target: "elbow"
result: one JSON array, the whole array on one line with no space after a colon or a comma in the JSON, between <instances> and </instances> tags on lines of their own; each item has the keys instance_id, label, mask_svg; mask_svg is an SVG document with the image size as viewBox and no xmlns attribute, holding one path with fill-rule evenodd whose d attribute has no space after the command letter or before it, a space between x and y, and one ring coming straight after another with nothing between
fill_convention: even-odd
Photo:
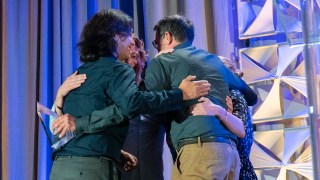
<instances>
[{"instance_id":1,"label":"elbow","mask_svg":"<svg viewBox=\"0 0 320 180\"><path fill-rule=\"evenodd\" d=\"M256 93L254 92L252 93L251 94L248 98L249 98L247 101L248 106L253 106L257 103L258 99L258 97Z\"/></svg>"},{"instance_id":2,"label":"elbow","mask_svg":"<svg viewBox=\"0 0 320 180\"><path fill-rule=\"evenodd\" d=\"M238 131L237 136L237 137L242 139L243 138L244 138L246 134L244 128L242 128Z\"/></svg>"},{"instance_id":3,"label":"elbow","mask_svg":"<svg viewBox=\"0 0 320 180\"><path fill-rule=\"evenodd\" d=\"M233 131L236 136L241 139L243 139L244 138L246 134L245 130L243 126L239 127Z\"/></svg>"},{"instance_id":4,"label":"elbow","mask_svg":"<svg viewBox=\"0 0 320 180\"><path fill-rule=\"evenodd\" d=\"M238 138L244 139L243 138L245 137L246 133L243 131L242 133L242 131L238 134Z\"/></svg>"}]
</instances>

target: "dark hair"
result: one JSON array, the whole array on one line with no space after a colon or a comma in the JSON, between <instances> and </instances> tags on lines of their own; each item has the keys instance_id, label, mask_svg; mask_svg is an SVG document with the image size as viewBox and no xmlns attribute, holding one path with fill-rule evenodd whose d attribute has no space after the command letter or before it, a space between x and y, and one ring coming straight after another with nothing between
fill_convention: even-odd
<instances>
[{"instance_id":1,"label":"dark hair","mask_svg":"<svg viewBox=\"0 0 320 180\"><path fill-rule=\"evenodd\" d=\"M133 27L133 22L132 18L123 12L119 10L110 9L108 10L103 10L95 14L86 24L83 29L78 46L80 53L80 60L83 62L89 62L96 61L99 57L104 56L111 55L116 49L116 42L113 37L116 33L121 35L128 36L131 34Z\"/></svg>"},{"instance_id":2,"label":"dark hair","mask_svg":"<svg viewBox=\"0 0 320 180\"><path fill-rule=\"evenodd\" d=\"M193 42L194 38L194 27L192 22L187 18L183 16L177 15L171 15L173 16L168 16L162 19L154 26L154 30L161 36L163 33L167 32L171 33L171 34L177 41L182 42L186 41L187 40L191 42Z\"/></svg>"}]
</instances>

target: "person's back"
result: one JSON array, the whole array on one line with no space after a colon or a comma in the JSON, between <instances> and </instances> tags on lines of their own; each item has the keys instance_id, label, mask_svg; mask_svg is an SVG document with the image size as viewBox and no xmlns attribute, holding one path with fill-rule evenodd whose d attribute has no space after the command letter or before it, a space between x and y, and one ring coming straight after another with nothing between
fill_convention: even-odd
<instances>
[{"instance_id":1,"label":"person's back","mask_svg":"<svg viewBox=\"0 0 320 180\"><path fill-rule=\"evenodd\" d=\"M206 51L197 49L191 46L192 45L188 42L177 45L172 53L163 54L151 62L150 69L155 68L163 67L165 70L166 79L161 79L161 76L153 76L147 73L146 82L154 82L147 84L147 87L153 90L157 90L166 89L171 87L178 86L182 79L186 77L189 74L194 74L199 79L206 79L212 84L211 89L207 97L213 102L224 107L226 107L225 97L229 94L229 87L227 83L227 73L233 74L226 69L220 59L215 55L211 54ZM172 116L173 120L171 128L171 137L176 148L179 140L186 138L196 137L200 135L205 135L210 136L212 135L229 137L235 140L237 140L236 136L226 129L216 117L210 116L206 117L192 116L188 113L188 108L191 102L186 104L185 108L175 112ZM166 84L162 83L166 81ZM160 85L164 84L164 86Z\"/></svg>"},{"instance_id":2,"label":"person's back","mask_svg":"<svg viewBox=\"0 0 320 180\"><path fill-rule=\"evenodd\" d=\"M124 73L126 70L131 71L130 67L110 56L101 58L94 62L87 62L78 68L78 72L81 74L86 74L88 78L79 88L71 91L65 98L63 111L77 118L84 116L88 116L95 110L101 110L115 103L107 94L107 85L117 73L114 69L121 72L120 68ZM112 127L98 133L86 134L79 134L63 148L55 151L54 156L59 155L71 155L69 154L80 156L108 156L117 159L120 155L120 150L122 147L127 133L128 123L124 121Z\"/></svg>"},{"instance_id":3,"label":"person's back","mask_svg":"<svg viewBox=\"0 0 320 180\"><path fill-rule=\"evenodd\" d=\"M122 126L116 123L113 127L100 132L89 134L85 133L81 133L79 124L86 128L88 122L80 118L88 116L94 111L98 111L107 107L116 101L116 96L110 97L116 93L110 93L109 83L115 82L114 78L120 78L119 74L128 73L121 77L125 78L129 73L128 77L133 77L133 71L127 66L117 61L115 54L120 55L125 55L131 40L132 24L132 19L127 15L120 11L111 9L106 11L101 11L93 16L85 25L81 34L81 39L78 45L80 53L80 59L84 64L77 70L81 74L86 74L88 78L82 86L72 91L64 98L56 98L55 104L59 101L60 108L62 107L65 114L58 117L53 124L60 122L67 117L66 123L58 123L61 124L71 124L75 125L77 120L77 135L63 146L55 150L53 157L54 160L50 176L52 180L57 179L61 180L68 179L120 179L116 165L119 161L120 157L120 152L126 135L128 124ZM61 129L71 130L69 126L62 128L56 128L56 133L61 133L59 136L63 136ZM112 84L117 88L122 89L121 84ZM122 45L123 49L118 47ZM133 88L137 87L133 84Z\"/></svg>"},{"instance_id":4,"label":"person's back","mask_svg":"<svg viewBox=\"0 0 320 180\"><path fill-rule=\"evenodd\" d=\"M194 36L194 27L191 21L185 17L177 15L162 18L154 27L155 32L155 39L152 44L158 51L160 55L156 58L152 60L150 66L147 70L145 80L146 88L150 90L160 90L168 88L176 87L183 78L190 73L195 75L197 78L206 80L212 84L211 90L207 96L214 103L226 108L225 98L229 93L229 88L239 89L249 101L253 105L257 100L254 92L249 88L247 84L236 76L224 66L217 56L211 54L206 51L198 50L191 46ZM236 147L237 137L228 130L222 124L215 116L192 116L189 112L189 107L198 101L190 101L185 103L183 108L171 114L172 123L170 132L173 144L178 153L172 175L172 179L187 179L191 178L206 179L238 179L240 164L239 156ZM226 111L224 118L225 120L229 113ZM175 51L171 52L172 48Z\"/></svg>"}]
</instances>

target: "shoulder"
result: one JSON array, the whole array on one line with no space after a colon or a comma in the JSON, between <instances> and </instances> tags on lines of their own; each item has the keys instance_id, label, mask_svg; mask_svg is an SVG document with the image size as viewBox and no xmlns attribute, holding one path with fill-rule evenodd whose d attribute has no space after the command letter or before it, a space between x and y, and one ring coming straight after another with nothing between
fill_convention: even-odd
<instances>
[{"instance_id":1,"label":"shoulder","mask_svg":"<svg viewBox=\"0 0 320 180\"><path fill-rule=\"evenodd\" d=\"M151 60L148 68L146 69L157 69L157 71L162 70L167 71L174 68L179 67L184 65L182 65L183 59L180 57L179 57L172 53L168 54L161 54L161 55L156 57Z\"/></svg>"},{"instance_id":2,"label":"shoulder","mask_svg":"<svg viewBox=\"0 0 320 180\"><path fill-rule=\"evenodd\" d=\"M133 77L135 76L134 73L135 75L133 68L131 68L131 66L126 63L119 61L117 61L113 63L111 67L112 69L112 73L116 74L120 76L127 75L131 75L131 73Z\"/></svg>"},{"instance_id":3,"label":"shoulder","mask_svg":"<svg viewBox=\"0 0 320 180\"><path fill-rule=\"evenodd\" d=\"M158 55L154 58L153 59L151 62L152 64L152 62L163 63L169 63L175 61L179 59L178 56L176 52L176 50L173 52L167 53L163 53L159 55Z\"/></svg>"},{"instance_id":4,"label":"shoulder","mask_svg":"<svg viewBox=\"0 0 320 180\"><path fill-rule=\"evenodd\" d=\"M111 77L126 76L133 74L134 74L134 70L127 64L121 61L120 61L113 57L100 57L96 62L92 62L95 63L94 67L92 67L93 71L100 69L104 72L104 74ZM133 75L132 75L133 77L135 76Z\"/></svg>"}]
</instances>

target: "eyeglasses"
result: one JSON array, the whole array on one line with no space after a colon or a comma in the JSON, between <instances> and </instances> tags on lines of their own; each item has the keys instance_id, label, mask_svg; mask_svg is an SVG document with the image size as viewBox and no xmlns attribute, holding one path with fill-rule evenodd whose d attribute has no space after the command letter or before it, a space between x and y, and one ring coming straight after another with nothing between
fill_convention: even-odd
<instances>
[{"instance_id":1,"label":"eyeglasses","mask_svg":"<svg viewBox=\"0 0 320 180\"><path fill-rule=\"evenodd\" d=\"M158 46L156 40L152 41L152 43L153 47L154 45L154 48L158 49ZM159 39L161 39L161 37L166 33L162 33L161 35L160 33L160 38Z\"/></svg>"}]
</instances>

